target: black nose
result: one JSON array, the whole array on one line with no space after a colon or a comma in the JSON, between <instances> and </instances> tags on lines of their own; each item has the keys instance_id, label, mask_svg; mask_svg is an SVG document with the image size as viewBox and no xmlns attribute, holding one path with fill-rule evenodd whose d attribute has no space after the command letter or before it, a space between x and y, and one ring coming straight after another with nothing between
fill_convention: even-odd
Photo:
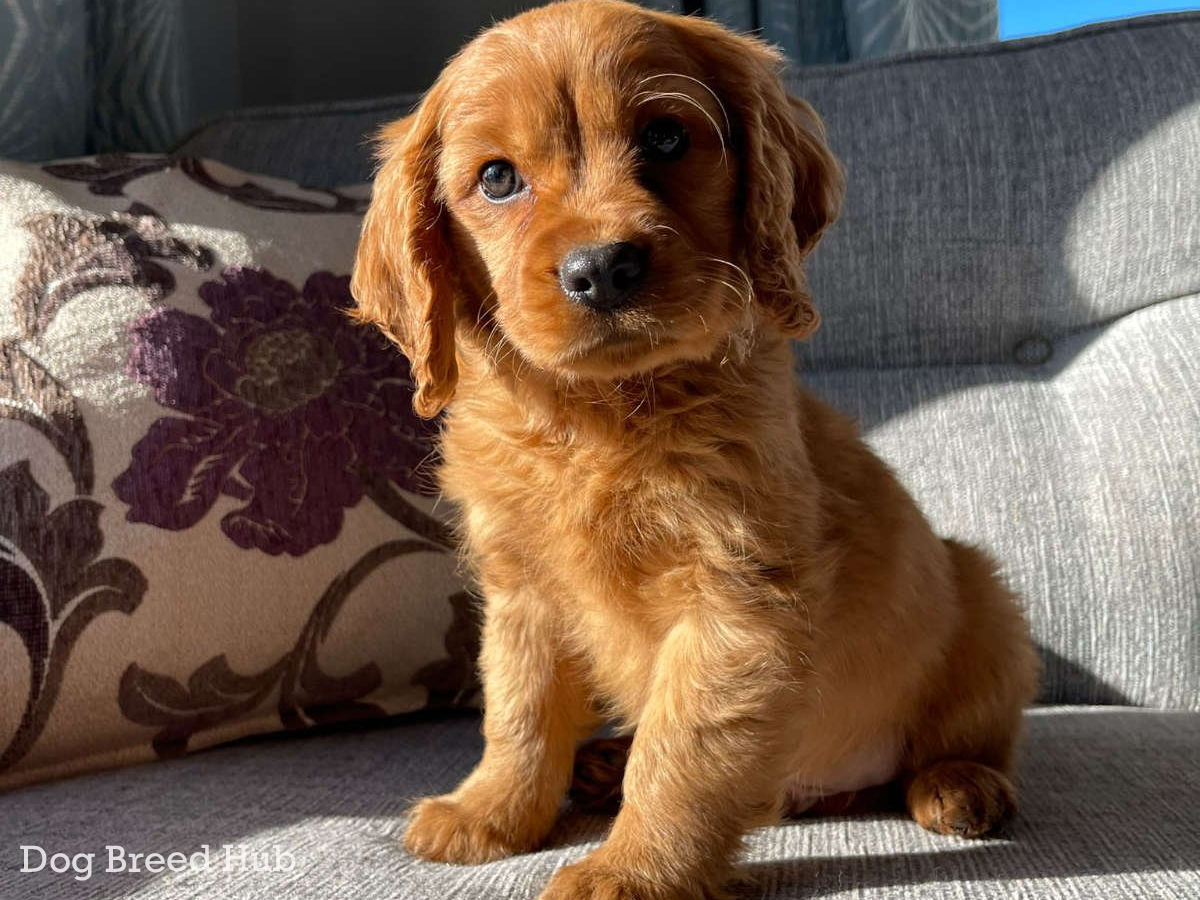
<instances>
[{"instance_id":1,"label":"black nose","mask_svg":"<svg viewBox=\"0 0 1200 900\"><path fill-rule=\"evenodd\" d=\"M560 267L559 280L563 291L571 299L597 312L611 312L630 304L635 288L643 281L646 271L646 253L629 241L604 245L579 247L568 252Z\"/></svg>"}]
</instances>

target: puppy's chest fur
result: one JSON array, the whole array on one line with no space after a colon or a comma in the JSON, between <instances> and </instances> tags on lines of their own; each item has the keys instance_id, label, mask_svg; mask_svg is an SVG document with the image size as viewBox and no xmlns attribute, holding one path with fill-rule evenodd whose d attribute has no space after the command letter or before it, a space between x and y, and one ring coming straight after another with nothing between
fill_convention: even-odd
<instances>
[{"instance_id":1,"label":"puppy's chest fur","mask_svg":"<svg viewBox=\"0 0 1200 900\"><path fill-rule=\"evenodd\" d=\"M762 505L746 495L761 489L745 480L755 450L743 435L726 434L709 420L692 422L686 415L667 425L659 415L652 430L631 423L622 431L601 436L537 432L451 420L444 437L442 481L446 491L462 508L469 554L488 597L525 595L524 602L548 604L558 617L566 647L584 662L598 696L627 721L636 721L650 687L654 654L668 631L696 601L697 583L722 569L745 565L745 556L763 542L764 523L751 521L744 510Z\"/></svg>"}]
</instances>

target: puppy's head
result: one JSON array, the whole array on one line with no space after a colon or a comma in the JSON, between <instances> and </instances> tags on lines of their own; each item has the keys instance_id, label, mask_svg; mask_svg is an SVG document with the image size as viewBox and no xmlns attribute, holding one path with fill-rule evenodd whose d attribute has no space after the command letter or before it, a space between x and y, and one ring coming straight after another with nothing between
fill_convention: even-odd
<instances>
[{"instance_id":1,"label":"puppy's head","mask_svg":"<svg viewBox=\"0 0 1200 900\"><path fill-rule=\"evenodd\" d=\"M779 78L780 58L764 45L703 20L655 13L612 0L572 0L525 13L482 34L451 62L413 115L387 126L379 135L380 168L362 234L352 285L360 318L379 324L409 357L418 390L413 403L420 415L433 416L452 398L457 377L455 331L463 328L487 354L510 355L557 378L619 379L677 361L706 358L720 351L733 334L762 326L803 338L818 326L801 267L803 258L838 212L841 172L824 143L822 126L809 105L788 97Z\"/></svg>"}]
</instances>

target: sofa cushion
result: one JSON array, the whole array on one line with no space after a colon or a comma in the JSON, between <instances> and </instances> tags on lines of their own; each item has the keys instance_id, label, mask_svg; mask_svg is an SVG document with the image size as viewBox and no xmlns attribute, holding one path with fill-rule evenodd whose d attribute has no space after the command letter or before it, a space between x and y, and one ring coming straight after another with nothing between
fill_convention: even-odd
<instances>
[{"instance_id":1,"label":"sofa cushion","mask_svg":"<svg viewBox=\"0 0 1200 900\"><path fill-rule=\"evenodd\" d=\"M433 486L423 465L432 450L432 429L413 415L407 363L377 332L350 322L348 276L364 200L360 194L307 192L203 162L115 156L42 167L0 165L0 785L184 750L249 733L349 717L387 715L471 695L474 612L457 578L448 530L433 513Z\"/></svg>"},{"instance_id":2,"label":"sofa cushion","mask_svg":"<svg viewBox=\"0 0 1200 900\"><path fill-rule=\"evenodd\" d=\"M271 738L160 764L21 789L0 796L0 844L7 854L0 875L1 896L135 896L148 900L200 896L433 900L533 900L554 869L583 855L602 839L608 820L570 815L561 822L545 850L481 866L449 866L416 861L399 848L404 813L412 798L452 788L476 762L482 746L475 717L457 718L301 738ZM1021 812L1003 839L978 841L932 835L901 816L804 819L751 833L736 898L760 900L811 897L898 898L1103 897L1107 900L1193 896L1200 892L1200 835L1189 818L1200 800L1194 757L1200 741L1200 714L1106 708L1049 708L1030 713L1021 776ZM134 853L195 853L210 846L211 867L177 873L106 873L106 844ZM94 870L88 885L74 882L72 873L22 872L21 845L42 847L48 854L95 852ZM242 849L288 866L291 871L242 871ZM222 845L232 846L233 871L225 871Z\"/></svg>"}]
</instances>

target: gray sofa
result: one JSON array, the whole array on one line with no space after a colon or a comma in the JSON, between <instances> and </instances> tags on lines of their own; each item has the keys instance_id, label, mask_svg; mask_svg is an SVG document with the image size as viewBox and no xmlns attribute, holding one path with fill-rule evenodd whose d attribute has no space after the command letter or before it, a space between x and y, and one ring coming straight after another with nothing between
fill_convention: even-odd
<instances>
[{"instance_id":1,"label":"gray sofa","mask_svg":"<svg viewBox=\"0 0 1200 900\"><path fill-rule=\"evenodd\" d=\"M796 355L800 378L858 419L943 532L990 546L1024 597L1044 657L1043 705L1030 712L1021 769L1022 813L1001 839L975 842L936 836L895 815L793 821L751 834L735 895L740 898L1200 897L1200 720L1200 31L1200 13L1100 25L1061 36L799 71L792 86L821 112L850 179L845 214L812 256L812 282L826 324ZM569 812L541 852L478 867L449 867L414 861L395 842L411 798L450 789L481 752L477 717L458 714L296 737L260 739L178 760L20 789L0 797L0 897L533 899L551 872L602 840L606 821ZM363 135L406 109L408 98L364 105L242 113L202 128L177 150L326 187L370 176ZM165 874L103 872L105 844L143 852L212 850L208 871ZM97 855L93 877L20 873L22 844ZM265 856L273 872L240 866L242 851ZM236 847L229 872L220 847Z\"/></svg>"}]
</instances>

